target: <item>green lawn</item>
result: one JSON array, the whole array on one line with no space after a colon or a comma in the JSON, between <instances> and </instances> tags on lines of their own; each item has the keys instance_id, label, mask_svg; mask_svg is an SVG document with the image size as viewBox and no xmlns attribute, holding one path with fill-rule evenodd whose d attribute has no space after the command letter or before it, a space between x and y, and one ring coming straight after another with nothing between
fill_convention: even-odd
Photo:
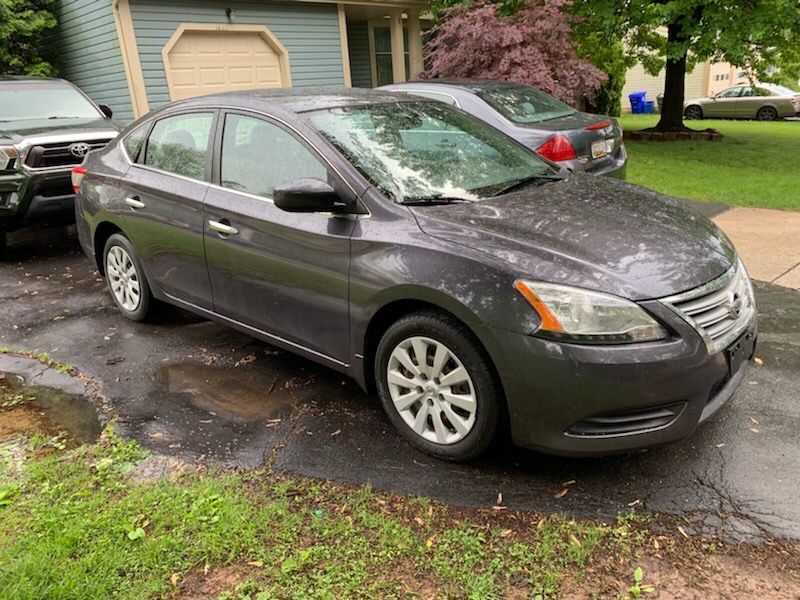
<instances>
[{"instance_id":1,"label":"green lawn","mask_svg":"<svg viewBox=\"0 0 800 600\"><path fill-rule=\"evenodd\" d=\"M715 128L725 136L721 142L693 141L654 142L626 141L629 154L628 181L680 197L737 205L800 210L800 166L797 161L800 150L800 121L765 122L747 121L703 120L688 123L693 129ZM624 115L620 120L625 129L634 130L656 125L658 115Z\"/></svg>"}]
</instances>

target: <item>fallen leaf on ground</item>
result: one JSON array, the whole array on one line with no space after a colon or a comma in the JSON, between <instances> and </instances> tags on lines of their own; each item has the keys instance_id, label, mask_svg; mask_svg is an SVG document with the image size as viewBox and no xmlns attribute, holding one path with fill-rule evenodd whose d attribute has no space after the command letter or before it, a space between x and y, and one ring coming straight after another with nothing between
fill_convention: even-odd
<instances>
[{"instance_id":1,"label":"fallen leaf on ground","mask_svg":"<svg viewBox=\"0 0 800 600\"><path fill-rule=\"evenodd\" d=\"M180 575L177 573L173 573L170 578L171 584L176 587L180 579Z\"/></svg>"},{"instance_id":2,"label":"fallen leaf on ground","mask_svg":"<svg viewBox=\"0 0 800 600\"><path fill-rule=\"evenodd\" d=\"M726 444L723 442L716 444L715 448L721 448L725 446Z\"/></svg>"},{"instance_id":3,"label":"fallen leaf on ground","mask_svg":"<svg viewBox=\"0 0 800 600\"><path fill-rule=\"evenodd\" d=\"M751 416L749 418L752 423L756 425L759 425L759 422L755 418Z\"/></svg>"},{"instance_id":4,"label":"fallen leaf on ground","mask_svg":"<svg viewBox=\"0 0 800 600\"><path fill-rule=\"evenodd\" d=\"M555 500L556 499L559 499L563 497L567 494L569 490L566 488L562 490L554 495Z\"/></svg>"},{"instance_id":5,"label":"fallen leaf on ground","mask_svg":"<svg viewBox=\"0 0 800 600\"><path fill-rule=\"evenodd\" d=\"M573 479L562 483L562 486L565 486L564 487L572 485L576 483L576 480Z\"/></svg>"},{"instance_id":6,"label":"fallen leaf on ground","mask_svg":"<svg viewBox=\"0 0 800 600\"><path fill-rule=\"evenodd\" d=\"M690 539L689 536L684 529L680 526L678 526L678 530L682 536L686 538L686 539Z\"/></svg>"},{"instance_id":7,"label":"fallen leaf on ground","mask_svg":"<svg viewBox=\"0 0 800 600\"><path fill-rule=\"evenodd\" d=\"M340 435L342 431L343 430L339 429L330 434L330 437L334 437Z\"/></svg>"},{"instance_id":8,"label":"fallen leaf on ground","mask_svg":"<svg viewBox=\"0 0 800 600\"><path fill-rule=\"evenodd\" d=\"M754 363L758 365L762 365L763 364L763 360L761 358L757 357L756 356L753 360Z\"/></svg>"},{"instance_id":9,"label":"fallen leaf on ground","mask_svg":"<svg viewBox=\"0 0 800 600\"><path fill-rule=\"evenodd\" d=\"M750 431L754 433L759 433L759 430L756 428L750 428Z\"/></svg>"},{"instance_id":10,"label":"fallen leaf on ground","mask_svg":"<svg viewBox=\"0 0 800 600\"><path fill-rule=\"evenodd\" d=\"M247 565L260 568L261 567L263 567L263 562L261 561L250 561L246 563Z\"/></svg>"}]
</instances>

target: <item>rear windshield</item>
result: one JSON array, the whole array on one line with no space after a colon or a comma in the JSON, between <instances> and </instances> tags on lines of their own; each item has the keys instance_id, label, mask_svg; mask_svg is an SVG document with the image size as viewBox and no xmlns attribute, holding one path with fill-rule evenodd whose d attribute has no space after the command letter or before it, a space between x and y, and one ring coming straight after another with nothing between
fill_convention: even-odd
<instances>
[{"instance_id":1,"label":"rear windshield","mask_svg":"<svg viewBox=\"0 0 800 600\"><path fill-rule=\"evenodd\" d=\"M8 121L46 119L95 119L103 117L94 106L82 93L72 86L58 82L33 82L16 81L0 83L0 121Z\"/></svg>"},{"instance_id":2,"label":"rear windshield","mask_svg":"<svg viewBox=\"0 0 800 600\"><path fill-rule=\"evenodd\" d=\"M518 124L530 124L556 118L568 116L576 112L573 108L542 91L524 85L505 85L476 90L476 94L507 119Z\"/></svg>"}]
</instances>

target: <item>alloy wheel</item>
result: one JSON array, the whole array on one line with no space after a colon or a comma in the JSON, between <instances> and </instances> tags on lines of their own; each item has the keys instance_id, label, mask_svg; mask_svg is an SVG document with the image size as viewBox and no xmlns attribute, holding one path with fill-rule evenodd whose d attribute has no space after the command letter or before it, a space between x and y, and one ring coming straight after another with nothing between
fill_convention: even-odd
<instances>
[{"instance_id":1,"label":"alloy wheel","mask_svg":"<svg viewBox=\"0 0 800 600\"><path fill-rule=\"evenodd\" d=\"M433 443L448 445L461 441L469 434L475 424L478 402L472 378L459 358L444 344L428 337L414 336L401 341L391 353L387 368L387 381L392 404L405 423L419 436Z\"/></svg>"},{"instance_id":2,"label":"alloy wheel","mask_svg":"<svg viewBox=\"0 0 800 600\"><path fill-rule=\"evenodd\" d=\"M138 308L141 298L141 285L139 275L129 253L123 247L114 245L108 250L106 261L106 272L112 293L119 305L127 311L133 312Z\"/></svg>"},{"instance_id":3,"label":"alloy wheel","mask_svg":"<svg viewBox=\"0 0 800 600\"><path fill-rule=\"evenodd\" d=\"M694 120L702 118L702 110L697 106L692 105L686 108L685 113L685 118Z\"/></svg>"},{"instance_id":4,"label":"alloy wheel","mask_svg":"<svg viewBox=\"0 0 800 600\"><path fill-rule=\"evenodd\" d=\"M758 111L757 118L759 120L775 120L777 117L777 113L774 108L770 107L763 107Z\"/></svg>"}]
</instances>

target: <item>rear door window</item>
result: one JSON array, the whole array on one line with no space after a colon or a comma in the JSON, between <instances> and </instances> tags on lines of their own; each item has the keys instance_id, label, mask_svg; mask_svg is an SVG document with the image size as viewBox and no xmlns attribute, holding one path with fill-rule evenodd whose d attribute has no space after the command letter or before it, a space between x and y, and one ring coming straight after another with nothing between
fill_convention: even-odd
<instances>
[{"instance_id":1,"label":"rear door window","mask_svg":"<svg viewBox=\"0 0 800 600\"><path fill-rule=\"evenodd\" d=\"M206 166L208 161L209 149L214 114L213 112L182 114L164 118L155 123L147 142L143 164L167 172L197 180L206 180Z\"/></svg>"}]
</instances>

